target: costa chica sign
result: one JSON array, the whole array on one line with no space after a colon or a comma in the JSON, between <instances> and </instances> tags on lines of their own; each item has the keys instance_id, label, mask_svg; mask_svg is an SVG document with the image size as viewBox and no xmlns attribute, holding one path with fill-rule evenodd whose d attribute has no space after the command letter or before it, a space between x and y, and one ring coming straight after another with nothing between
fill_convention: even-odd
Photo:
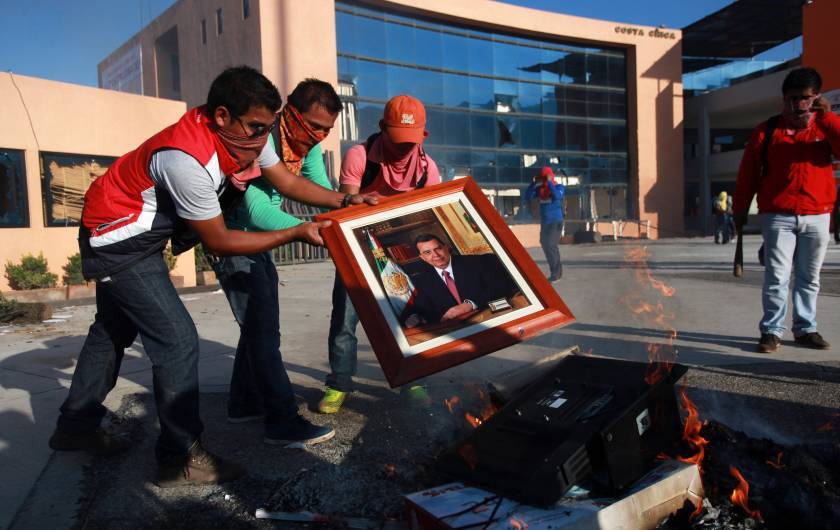
<instances>
[{"instance_id":1,"label":"costa chica sign","mask_svg":"<svg viewBox=\"0 0 840 530\"><path fill-rule=\"evenodd\" d=\"M629 26L615 26L615 32L619 34L624 34L634 36L644 37L645 36L653 38L670 39L676 39L676 35L673 31L668 31L657 28L648 30L641 28Z\"/></svg>"}]
</instances>

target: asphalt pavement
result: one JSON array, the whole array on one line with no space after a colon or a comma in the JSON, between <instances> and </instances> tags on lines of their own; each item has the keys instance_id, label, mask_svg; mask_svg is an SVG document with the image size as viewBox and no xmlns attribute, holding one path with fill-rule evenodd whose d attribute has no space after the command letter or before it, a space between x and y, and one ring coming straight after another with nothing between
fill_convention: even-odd
<instances>
[{"instance_id":1,"label":"asphalt pavement","mask_svg":"<svg viewBox=\"0 0 840 530\"><path fill-rule=\"evenodd\" d=\"M208 444L245 462L256 478L228 488L195 488L165 493L148 484L153 465L151 454L156 428L153 401L149 399L153 372L139 342L128 351L117 385L106 401L116 428L131 433L138 444L128 457L104 466L83 455L54 453L46 446L73 373L74 363L96 309L89 304L59 308L50 323L0 328L0 528L139 526L140 522L189 527L192 520L184 515L205 512L221 522L219 527L252 526L255 503L272 502L279 506L357 515L392 514L400 495L437 479L417 460L425 438L445 445L458 435L441 403L454 393L468 394L470 386L574 345L588 354L647 362L652 350L691 367L683 380L702 417L712 418L756 437L769 437L782 444L838 440L840 412L840 245L831 244L823 271L823 288L818 305L819 332L836 347L823 352L797 347L788 333L778 354L756 354L762 269L755 258L760 238L747 236L745 276L736 280L731 273L734 245L715 245L710 238L674 239L562 246L564 277L553 286L577 317L570 325L430 377L424 381L436 404L425 418L399 413L405 408L398 391L389 389L361 327L358 388L342 413L327 419L314 413L327 369L326 343L334 269L331 261L280 267L282 353L307 418L336 426L337 439L306 451L270 450L261 443L258 425L234 428L224 422L224 399L239 331L220 290L181 295L196 322L201 340L200 383ZM315 469L335 488L334 497L319 493L305 475ZM358 475L371 460L376 462L375 484L370 491L358 486ZM548 267L540 249L528 249L544 272ZM382 465L397 467L399 479L382 471Z\"/></svg>"}]
</instances>

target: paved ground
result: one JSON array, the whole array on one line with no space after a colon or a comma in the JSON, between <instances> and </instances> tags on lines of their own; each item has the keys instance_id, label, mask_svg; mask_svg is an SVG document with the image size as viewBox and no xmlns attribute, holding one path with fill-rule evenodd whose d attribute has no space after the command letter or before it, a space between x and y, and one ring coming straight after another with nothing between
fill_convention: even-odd
<instances>
[{"instance_id":1,"label":"paved ground","mask_svg":"<svg viewBox=\"0 0 840 530\"><path fill-rule=\"evenodd\" d=\"M788 339L779 353L770 357L752 352L757 336L761 271L755 259L757 236L746 244L747 268L744 279L736 280L730 275L733 246L714 245L709 238L570 246L563 246L564 278L555 287L578 318L575 324L428 378L427 383L436 405L424 415L408 411L398 392L388 389L365 337L360 340L360 391L349 400L344 414L322 419L309 410L318 398L327 366L325 348L333 270L331 262L280 268L284 358L306 415L337 427L336 440L307 451L276 450L261 443L259 425L231 426L224 422L224 397L238 333L223 295L217 292L192 293L182 296L197 323L203 345L200 364L203 414L208 445L247 463L252 477L226 488L195 488L164 493L147 483L152 473L151 447L155 436L154 406L149 397L152 369L137 343L123 363L120 380L107 401L115 428L133 437L139 447L121 459L102 464L79 455L53 454L46 445L68 385L76 357L94 312L93 306L70 306L57 311L57 322L31 326L0 328L0 518L0 528L140 526L266 526L253 520L253 509L264 504L275 509L310 509L350 515L396 515L400 495L440 479L425 466L432 452L455 439L463 426L444 409L441 401L455 393L469 397L473 384L575 344L595 355L646 361L651 343L669 353L671 330L678 332L672 346L681 362L692 366L684 381L702 414L754 435L770 437L781 443L836 441L840 418L840 347L822 352L800 349ZM828 341L840 344L840 246L830 246L819 304L820 331ZM530 249L541 268L547 267L540 250ZM659 289L651 287L649 276L668 285ZM656 311L644 312L645 303Z\"/></svg>"}]
</instances>

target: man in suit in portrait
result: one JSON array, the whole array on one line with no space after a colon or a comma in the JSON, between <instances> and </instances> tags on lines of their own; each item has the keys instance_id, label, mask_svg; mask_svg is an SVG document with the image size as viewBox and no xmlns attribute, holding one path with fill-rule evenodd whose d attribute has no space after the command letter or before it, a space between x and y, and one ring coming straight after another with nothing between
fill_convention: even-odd
<instances>
[{"instance_id":1,"label":"man in suit in portrait","mask_svg":"<svg viewBox=\"0 0 840 530\"><path fill-rule=\"evenodd\" d=\"M414 240L421 259L425 262L424 271L412 278L416 290L410 315L405 322L408 327L413 327L424 321L429 324L467 318L473 311L486 309L490 301L511 296L518 289L496 255L491 254L471 255L453 255L448 245L432 234L422 234Z\"/></svg>"}]
</instances>

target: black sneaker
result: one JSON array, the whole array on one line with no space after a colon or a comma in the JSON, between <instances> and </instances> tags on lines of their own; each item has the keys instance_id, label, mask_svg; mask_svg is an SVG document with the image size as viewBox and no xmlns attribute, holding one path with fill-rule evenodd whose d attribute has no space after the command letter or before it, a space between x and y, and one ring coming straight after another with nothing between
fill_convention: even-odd
<instances>
[{"instance_id":1,"label":"black sneaker","mask_svg":"<svg viewBox=\"0 0 840 530\"><path fill-rule=\"evenodd\" d=\"M830 344L822 338L820 334L816 332L811 332L795 337L794 341L797 344L814 349L825 350L830 349Z\"/></svg>"},{"instance_id":2,"label":"black sneaker","mask_svg":"<svg viewBox=\"0 0 840 530\"><path fill-rule=\"evenodd\" d=\"M115 436L100 428L94 431L86 433L72 433L61 430L57 428L49 439L49 447L57 451L86 451L99 456L110 456L123 452L128 449L131 445L128 440L120 436Z\"/></svg>"},{"instance_id":3,"label":"black sneaker","mask_svg":"<svg viewBox=\"0 0 840 530\"><path fill-rule=\"evenodd\" d=\"M239 464L222 458L208 451L201 445L200 441L196 441L190 449L186 458L174 458L170 461L159 464L155 483L162 488L168 488L189 485L216 484L232 481L244 475L247 471Z\"/></svg>"},{"instance_id":4,"label":"black sneaker","mask_svg":"<svg viewBox=\"0 0 840 530\"><path fill-rule=\"evenodd\" d=\"M773 353L777 351L781 342L780 338L773 334L765 333L762 334L757 347L756 351L760 353Z\"/></svg>"},{"instance_id":5,"label":"black sneaker","mask_svg":"<svg viewBox=\"0 0 840 530\"><path fill-rule=\"evenodd\" d=\"M267 444L288 446L293 445L312 445L326 441L334 437L336 431L331 427L314 425L299 415L290 421L282 425L278 425L266 426L266 432L264 440Z\"/></svg>"}]
</instances>

